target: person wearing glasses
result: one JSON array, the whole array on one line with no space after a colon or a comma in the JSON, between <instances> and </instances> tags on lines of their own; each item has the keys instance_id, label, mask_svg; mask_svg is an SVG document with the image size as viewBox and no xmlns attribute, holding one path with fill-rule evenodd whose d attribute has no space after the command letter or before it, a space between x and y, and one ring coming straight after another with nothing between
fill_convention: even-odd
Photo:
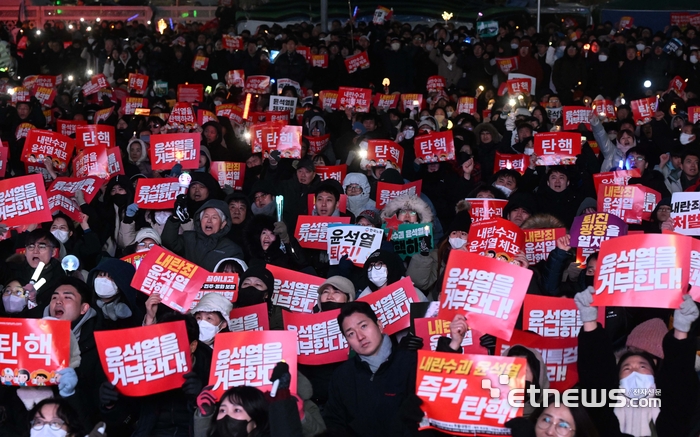
<instances>
[{"instance_id":1,"label":"person wearing glasses","mask_svg":"<svg viewBox=\"0 0 700 437\"><path fill-rule=\"evenodd\" d=\"M525 418L517 418L506 422L506 426L510 428L512 437L549 437L553 436L564 437L598 437L600 434L592 421L585 408L580 406L576 407L568 407L563 405L557 406L554 405L554 400L550 399L547 407L535 412L535 416L534 425L532 420Z\"/></svg>"},{"instance_id":2,"label":"person wearing glasses","mask_svg":"<svg viewBox=\"0 0 700 437\"><path fill-rule=\"evenodd\" d=\"M625 169L637 169L640 173L641 177L637 178L631 178L628 182L629 185L638 184L648 187L660 193L662 198L671 197L671 194L665 183L663 174L654 168L658 160L653 158L653 155L648 148L642 145L638 145L628 150L626 154Z\"/></svg>"},{"instance_id":3,"label":"person wearing glasses","mask_svg":"<svg viewBox=\"0 0 700 437\"><path fill-rule=\"evenodd\" d=\"M27 307L27 301L28 295L18 280L11 280L4 286L2 293L2 309L0 312L1 317L22 317Z\"/></svg>"},{"instance_id":4,"label":"person wearing glasses","mask_svg":"<svg viewBox=\"0 0 700 437\"><path fill-rule=\"evenodd\" d=\"M367 177L361 173L348 173L343 181L343 188L347 197L347 209L357 217L362 211L376 209L376 205L374 201L370 199L370 194L371 188Z\"/></svg>"},{"instance_id":5,"label":"person wearing glasses","mask_svg":"<svg viewBox=\"0 0 700 437\"><path fill-rule=\"evenodd\" d=\"M161 134L161 128L162 128L164 124L163 120L156 116L150 116L148 120L148 130L150 130L151 134L152 135Z\"/></svg>"},{"instance_id":6,"label":"person wearing glasses","mask_svg":"<svg viewBox=\"0 0 700 437\"><path fill-rule=\"evenodd\" d=\"M77 412L68 402L62 399L45 399L37 404L30 413L31 418L29 432L30 437L83 437L85 433Z\"/></svg>"}]
</instances>

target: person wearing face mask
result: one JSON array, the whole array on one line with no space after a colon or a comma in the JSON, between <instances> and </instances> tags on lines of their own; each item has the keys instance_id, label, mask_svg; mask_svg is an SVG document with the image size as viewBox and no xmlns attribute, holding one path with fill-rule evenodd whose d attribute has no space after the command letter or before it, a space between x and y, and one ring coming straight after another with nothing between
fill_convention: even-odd
<instances>
[{"instance_id":1,"label":"person wearing face mask","mask_svg":"<svg viewBox=\"0 0 700 437\"><path fill-rule=\"evenodd\" d=\"M2 311L0 314L4 317L14 317L21 318L26 311L27 307L27 294L18 280L10 280L5 286L2 293Z\"/></svg>"},{"instance_id":2,"label":"person wearing face mask","mask_svg":"<svg viewBox=\"0 0 700 437\"><path fill-rule=\"evenodd\" d=\"M237 308L240 308L264 303L268 303L268 313L275 316L270 318L270 329L282 329L283 326L280 308L273 306L271 302L272 293L274 288L274 277L270 271L260 262L256 262L251 264L247 270L239 276L239 296L235 304ZM272 327L274 322L275 328Z\"/></svg>"},{"instance_id":3,"label":"person wearing face mask","mask_svg":"<svg viewBox=\"0 0 700 437\"><path fill-rule=\"evenodd\" d=\"M586 88L588 79L586 62L580 54L578 46L573 42L569 42L566 46L566 51L562 58L558 59L554 64L552 75L552 81L554 85L563 105L573 104L573 94L575 89L580 87L582 90Z\"/></svg>"},{"instance_id":4,"label":"person wearing face mask","mask_svg":"<svg viewBox=\"0 0 700 437\"><path fill-rule=\"evenodd\" d=\"M95 260L101 249L101 245L97 233L92 231L89 224L89 215L83 214L79 230L75 226L73 220L62 212L59 212L53 215L53 221L49 230L61 244L60 257L70 254L78 257L81 267L88 269L94 267Z\"/></svg>"},{"instance_id":5,"label":"person wearing face mask","mask_svg":"<svg viewBox=\"0 0 700 437\"><path fill-rule=\"evenodd\" d=\"M105 241L102 248L112 256L122 256L125 248L133 243L137 228L146 225L142 214L137 214L135 210L129 221L127 213L132 213L128 208L134 201L133 184L124 176L116 176L111 179L107 185L103 201L94 200L90 206L96 210L102 225L101 241Z\"/></svg>"},{"instance_id":6,"label":"person wearing face mask","mask_svg":"<svg viewBox=\"0 0 700 437\"><path fill-rule=\"evenodd\" d=\"M130 263L118 259L106 258L98 266L91 270L88 276L87 283L95 293L96 310L100 319L101 329L106 330L127 328L141 326L145 314L143 310L147 295L140 293L130 285L135 273L135 267Z\"/></svg>"},{"instance_id":7,"label":"person wearing face mask","mask_svg":"<svg viewBox=\"0 0 700 437\"><path fill-rule=\"evenodd\" d=\"M67 401L63 399L45 399L37 404L29 413L31 420L29 430L29 437L81 437L85 435L78 413L72 405ZM91 432L90 437L94 436ZM106 435L101 433L97 435Z\"/></svg>"},{"instance_id":8,"label":"person wearing face mask","mask_svg":"<svg viewBox=\"0 0 700 437\"><path fill-rule=\"evenodd\" d=\"M618 64L611 58L609 49L605 47L598 50L597 63L593 57L589 63L590 67L589 81L586 90L586 94L592 96L613 96L619 93L617 88L618 78ZM592 55L589 52L589 57Z\"/></svg>"},{"instance_id":9,"label":"person wearing face mask","mask_svg":"<svg viewBox=\"0 0 700 437\"><path fill-rule=\"evenodd\" d=\"M651 354L636 349L628 350L620 357L617 366L612 342L598 321L598 308L591 306L595 291L593 287L589 287L574 297L583 325L578 337L578 358L579 384L584 390L622 389L627 399L653 398L656 388L663 392L663 404L636 403L648 406L633 408L626 403L622 406L612 406L608 400L604 406L588 410L601 435L616 435L620 432L637 437L655 435L664 436L689 435L693 425L694 410L698 400L699 382L694 369L695 351L695 336L688 334L700 313L696 304L688 294L684 294L680 305L673 313L673 330L667 332L662 340L663 362L661 367Z\"/></svg>"},{"instance_id":10,"label":"person wearing face mask","mask_svg":"<svg viewBox=\"0 0 700 437\"><path fill-rule=\"evenodd\" d=\"M406 270L402 260L398 255L392 252L380 249L372 253L368 258L363 267L363 281L365 286L360 293L359 298L366 296L376 291L401 279L406 276ZM428 302L423 292L416 288L416 292L422 302Z\"/></svg>"},{"instance_id":11,"label":"person wearing face mask","mask_svg":"<svg viewBox=\"0 0 700 437\"><path fill-rule=\"evenodd\" d=\"M387 77L390 81L390 91L404 93L412 91L414 84L415 68L413 61L412 53L404 47L399 37L395 36L391 38L389 48L384 50L381 54L384 66L384 73L382 77Z\"/></svg>"},{"instance_id":12,"label":"person wearing face mask","mask_svg":"<svg viewBox=\"0 0 700 437\"><path fill-rule=\"evenodd\" d=\"M217 293L206 293L192 310L189 313L194 315L197 321L199 328L199 342L213 348L215 337L219 332L229 332L230 321L229 315L234 305L222 295Z\"/></svg>"},{"instance_id":13,"label":"person wearing face mask","mask_svg":"<svg viewBox=\"0 0 700 437\"><path fill-rule=\"evenodd\" d=\"M607 172L618 166L621 161L624 162L626 152L636 145L636 139L633 132L625 129L618 132L617 137L617 142L613 143L609 138L601 121L596 111L591 111L590 122L594 137L604 158L600 171Z\"/></svg>"},{"instance_id":14,"label":"person wearing face mask","mask_svg":"<svg viewBox=\"0 0 700 437\"><path fill-rule=\"evenodd\" d=\"M474 129L474 133L476 137L476 145L474 151L475 158L478 162L481 170L482 180L487 180L494 174L494 165L495 155L501 146L502 141L504 141L503 137L492 123L488 122L478 124Z\"/></svg>"},{"instance_id":15,"label":"person wearing face mask","mask_svg":"<svg viewBox=\"0 0 700 437\"><path fill-rule=\"evenodd\" d=\"M457 85L463 74L462 68L457 65L457 61L458 61L454 46L451 44L445 44L441 54L438 48L433 49L430 53L430 59L434 64L438 66L438 75L439 75L445 78L445 83L446 89Z\"/></svg>"},{"instance_id":16,"label":"person wearing face mask","mask_svg":"<svg viewBox=\"0 0 700 437\"><path fill-rule=\"evenodd\" d=\"M414 139L418 131L418 126L415 120L409 119L404 119L401 126L401 130L396 138L396 142L403 148L404 156L402 167L400 172L404 177L410 181L415 181L418 177L417 170L414 163L415 159Z\"/></svg>"},{"instance_id":17,"label":"person wearing face mask","mask_svg":"<svg viewBox=\"0 0 700 437\"><path fill-rule=\"evenodd\" d=\"M361 173L348 173L343 181L343 188L347 198L347 209L357 217L362 211L370 209L375 209L376 206L374 201L370 199L371 188L367 177Z\"/></svg>"}]
</instances>

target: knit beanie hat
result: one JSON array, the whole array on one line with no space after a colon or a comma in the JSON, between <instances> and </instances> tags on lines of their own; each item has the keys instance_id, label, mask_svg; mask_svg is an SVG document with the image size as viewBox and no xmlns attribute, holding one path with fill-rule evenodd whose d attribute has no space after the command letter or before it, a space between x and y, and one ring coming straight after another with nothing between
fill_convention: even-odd
<instances>
[{"instance_id":1,"label":"knit beanie hat","mask_svg":"<svg viewBox=\"0 0 700 437\"><path fill-rule=\"evenodd\" d=\"M226 299L222 294L213 292L204 294L199 302L189 313L194 315L199 312L214 312L219 313L226 322L229 327L230 325L230 320L229 316L233 306L232 302Z\"/></svg>"},{"instance_id":2,"label":"knit beanie hat","mask_svg":"<svg viewBox=\"0 0 700 437\"><path fill-rule=\"evenodd\" d=\"M628 336L626 344L627 347L642 350L655 356L662 359L664 358L664 354L662 346L664 336L668 333L668 328L662 319L658 318L653 318L642 323L635 327Z\"/></svg>"}]
</instances>

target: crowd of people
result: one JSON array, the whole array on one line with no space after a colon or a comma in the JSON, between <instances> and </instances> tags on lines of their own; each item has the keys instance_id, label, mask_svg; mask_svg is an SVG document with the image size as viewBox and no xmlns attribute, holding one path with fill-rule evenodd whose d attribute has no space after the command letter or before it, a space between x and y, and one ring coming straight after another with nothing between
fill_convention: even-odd
<instances>
[{"instance_id":1,"label":"crowd of people","mask_svg":"<svg viewBox=\"0 0 700 437\"><path fill-rule=\"evenodd\" d=\"M674 230L670 207L672 193L700 191L700 127L689 108L700 105L700 37L694 27L617 29L617 23L549 25L540 30L500 22L497 35L483 39L471 26L356 23L333 21L328 31L310 23L266 26L244 32L241 50L225 49L221 35L236 34L235 24L224 9L215 22L180 24L160 30L140 22L53 23L36 30L27 24L0 31L0 38L10 44L11 62L0 78L6 93L33 75L63 76L54 101L46 108L34 97L19 101L5 93L0 108L0 135L9 152L4 180L27 174L22 156L27 122L34 129L55 129L57 120L94 120L95 112L113 106L112 115L99 123L114 126L125 174L110 177L88 203L79 189L73 201L82 214L79 222L58 211L49 222L9 229L0 222L0 281L3 288L1 318L54 318L70 321L78 364L64 369L54 388L15 387L9 380L0 385L0 436L346 436L403 436L438 431L417 431L423 416L415 389L417 354L424 342L411 331L387 336L370 305L357 300L408 276L422 301L439 301L444 284L445 268L451 252L466 251L472 219L468 198L507 199L502 217L522 229L570 228L577 216L599 211L593 176L605 172L636 169L640 175L628 182L655 189L662 197L648 221L629 227L648 234ZM639 409L613 406L525 408L525 417L506 422L512 436L623 436L696 437L700 434L697 305L687 294L678 309L607 307L605 327L598 323L598 309L591 306L598 253L577 264L569 235L560 238L546 260L530 266L522 252L511 262L534 271L527 293L575 300L583 324L578 341L578 388L661 389L662 406ZM277 396L246 386L232 388L218 400L207 387L216 334L230 331L230 310L267 302L271 329L282 329L281 310L271 301L275 278L267 266L282 267L322 277L315 312L341 309L337 321L353 353L346 362L302 367L292 376L286 363L278 364L270 379L281 381ZM300 116L289 123L302 126L304 136L300 160L252 152L249 127L224 117L186 128L201 135L199 168L190 172L191 184L169 210L143 210L135 204L135 186L142 178L179 177L183 169L154 170L148 156L152 136L184 129L167 122L178 84L202 84L208 91L193 107L214 112L220 104L244 104L247 94L223 81L231 69L299 83L270 92L297 98ZM138 398L124 396L108 379L100 365L94 333L170 322L185 321L193 365L180 389ZM344 260L332 266L326 251L303 248L294 233L300 215L349 217L352 224L381 228L389 221L432 224L433 240L413 256L402 260L388 241L359 268ZM122 257L148 251L159 245L211 272L239 273L236 302L214 293L205 295L193 310L183 315L163 305L157 292L148 296L130 285L137 269ZM616 102L615 115L595 112L577 128L586 139L573 166L540 166L532 150L535 133L562 131L561 106L588 106L598 98ZM342 86L369 88L376 93L422 94L423 107L338 111L322 103L318 94ZM80 88L100 73L112 89L128 89L130 73L149 76L146 98L150 115L126 115L119 99L85 97ZM455 160L429 164L416 157L414 146L417 136L451 130ZM536 88L517 99L501 91L507 78L495 58L518 57L516 72L536 78ZM394 140L403 151L403 164L376 166L362 158L369 140ZM527 386L548 388L546 365L536 350L516 345L505 354L527 358ZM221 184L209 171L214 161L245 163L245 177L240 190ZM379 210L377 183L402 184L422 180L421 194L395 197ZM469 327L464 316L456 316L437 350L458 354ZM635 120L629 102L655 96L659 102L647 121ZM524 171L498 167L495 153L527 155ZM344 180L321 179L316 167L347 164ZM366 51L370 65L349 74L344 59ZM48 159L42 172L47 182L72 174L72 165L61 171ZM327 56L327 67L311 66L299 47ZM252 95L251 113L268 110L270 94ZM475 111L459 114L457 103L462 96L475 97ZM427 79L440 74L445 80L445 90L428 92ZM311 153L308 139L330 135L324 149ZM494 337L488 333L478 340L492 355L497 354ZM73 254L81 267L67 274L61 261ZM42 262L44 284L36 291L31 277ZM194 70L191 63L196 56L208 58L208 66ZM681 90L668 85L678 75L684 82ZM297 382L297 393L289 393L291 375ZM276 196L284 196L280 212Z\"/></svg>"}]
</instances>

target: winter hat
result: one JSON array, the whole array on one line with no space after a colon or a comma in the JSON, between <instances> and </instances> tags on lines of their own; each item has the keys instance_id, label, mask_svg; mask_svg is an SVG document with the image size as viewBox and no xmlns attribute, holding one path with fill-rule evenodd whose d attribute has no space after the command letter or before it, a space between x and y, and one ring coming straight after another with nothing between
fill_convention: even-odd
<instances>
[{"instance_id":1,"label":"winter hat","mask_svg":"<svg viewBox=\"0 0 700 437\"><path fill-rule=\"evenodd\" d=\"M457 162L460 167L466 162L473 157L469 154L465 152L459 152L457 155Z\"/></svg>"},{"instance_id":2,"label":"winter hat","mask_svg":"<svg viewBox=\"0 0 700 437\"><path fill-rule=\"evenodd\" d=\"M651 354L659 358L664 358L664 354L662 346L664 336L668 333L668 328L662 319L658 318L653 318L642 323L635 327L628 336L626 343L626 347L637 349Z\"/></svg>"},{"instance_id":3,"label":"winter hat","mask_svg":"<svg viewBox=\"0 0 700 437\"><path fill-rule=\"evenodd\" d=\"M363 267L364 278L368 278L368 273L370 266L380 261L387 266L387 285L394 283L404 277L406 273L405 267L399 255L390 251L380 249L372 253L367 259ZM375 284L369 281L368 285L372 291L376 291L378 288Z\"/></svg>"},{"instance_id":4,"label":"winter hat","mask_svg":"<svg viewBox=\"0 0 700 437\"><path fill-rule=\"evenodd\" d=\"M320 299L323 292L329 285L343 292L348 298L348 302L354 301L356 297L356 293L355 288L352 282L348 279L342 276L337 275L328 278L318 289L319 303L320 305Z\"/></svg>"},{"instance_id":5,"label":"winter hat","mask_svg":"<svg viewBox=\"0 0 700 437\"><path fill-rule=\"evenodd\" d=\"M298 161L296 169L298 170L299 169L304 168L311 172L315 172L315 166L311 157L307 156L306 156L302 158L302 159Z\"/></svg>"},{"instance_id":6,"label":"winter hat","mask_svg":"<svg viewBox=\"0 0 700 437\"><path fill-rule=\"evenodd\" d=\"M515 116L522 116L529 117L532 115L528 109L526 108L524 108L520 107L522 108L517 108L515 112Z\"/></svg>"},{"instance_id":7,"label":"winter hat","mask_svg":"<svg viewBox=\"0 0 700 437\"><path fill-rule=\"evenodd\" d=\"M220 314L227 323L230 328L230 320L229 315L234 305L221 294L212 292L203 295L199 302L190 312L190 314L194 315L199 312L215 312Z\"/></svg>"},{"instance_id":8,"label":"winter hat","mask_svg":"<svg viewBox=\"0 0 700 437\"><path fill-rule=\"evenodd\" d=\"M367 219L371 223L373 227L377 228L381 227L381 219L379 215L376 211L372 210L364 210L357 216L357 220L358 220L363 217Z\"/></svg>"},{"instance_id":9,"label":"winter hat","mask_svg":"<svg viewBox=\"0 0 700 437\"><path fill-rule=\"evenodd\" d=\"M448 238L450 234L455 231L469 232L472 221L470 214L468 210L462 210L457 214L451 223L445 234Z\"/></svg>"},{"instance_id":10,"label":"winter hat","mask_svg":"<svg viewBox=\"0 0 700 437\"><path fill-rule=\"evenodd\" d=\"M266 285L267 289L268 295L272 295L274 288L274 277L272 273L267 269L266 269L264 264L257 263L250 266L239 278L239 284L242 284L246 278L252 277L260 279Z\"/></svg>"},{"instance_id":11,"label":"winter hat","mask_svg":"<svg viewBox=\"0 0 700 437\"><path fill-rule=\"evenodd\" d=\"M209 199L223 199L224 193L220 186L218 182L210 173L206 172L191 172L190 174L192 178L190 186L194 184L198 183L206 187L209 192Z\"/></svg>"},{"instance_id":12,"label":"winter hat","mask_svg":"<svg viewBox=\"0 0 700 437\"><path fill-rule=\"evenodd\" d=\"M582 201L577 211L576 216L578 216L582 215L586 208L593 208L597 210L597 202L594 198L588 197Z\"/></svg>"},{"instance_id":13,"label":"winter hat","mask_svg":"<svg viewBox=\"0 0 700 437\"><path fill-rule=\"evenodd\" d=\"M275 195L275 190L273 184L268 180L264 180L260 179L254 183L250 191L251 203L253 202L255 197L257 193L262 193L266 194Z\"/></svg>"},{"instance_id":14,"label":"winter hat","mask_svg":"<svg viewBox=\"0 0 700 437\"><path fill-rule=\"evenodd\" d=\"M534 209L535 201L531 194L523 193L518 193L516 192L511 195L508 202L504 208L502 217L507 219L508 215L514 210L520 208L524 209L526 211L531 215L535 214L536 210Z\"/></svg>"},{"instance_id":15,"label":"winter hat","mask_svg":"<svg viewBox=\"0 0 700 437\"><path fill-rule=\"evenodd\" d=\"M153 228L149 227L144 227L138 231L137 236L136 234L135 241L140 244L144 239L149 238L155 241L158 246L162 245L161 237Z\"/></svg>"},{"instance_id":16,"label":"winter hat","mask_svg":"<svg viewBox=\"0 0 700 437\"><path fill-rule=\"evenodd\" d=\"M352 128L355 133L359 135L363 135L367 133L366 129L362 123L358 121L353 124Z\"/></svg>"},{"instance_id":17,"label":"winter hat","mask_svg":"<svg viewBox=\"0 0 700 437\"><path fill-rule=\"evenodd\" d=\"M387 169L379 176L379 182L384 182L394 184L404 184L404 180L399 171L395 169Z\"/></svg>"},{"instance_id":18,"label":"winter hat","mask_svg":"<svg viewBox=\"0 0 700 437\"><path fill-rule=\"evenodd\" d=\"M236 263L241 266L241 267L244 272L247 271L248 267L247 263L243 260L239 258L231 257L227 257L229 258L224 258L219 261L216 265L213 272L217 272L220 266L225 263L231 261Z\"/></svg>"}]
</instances>

